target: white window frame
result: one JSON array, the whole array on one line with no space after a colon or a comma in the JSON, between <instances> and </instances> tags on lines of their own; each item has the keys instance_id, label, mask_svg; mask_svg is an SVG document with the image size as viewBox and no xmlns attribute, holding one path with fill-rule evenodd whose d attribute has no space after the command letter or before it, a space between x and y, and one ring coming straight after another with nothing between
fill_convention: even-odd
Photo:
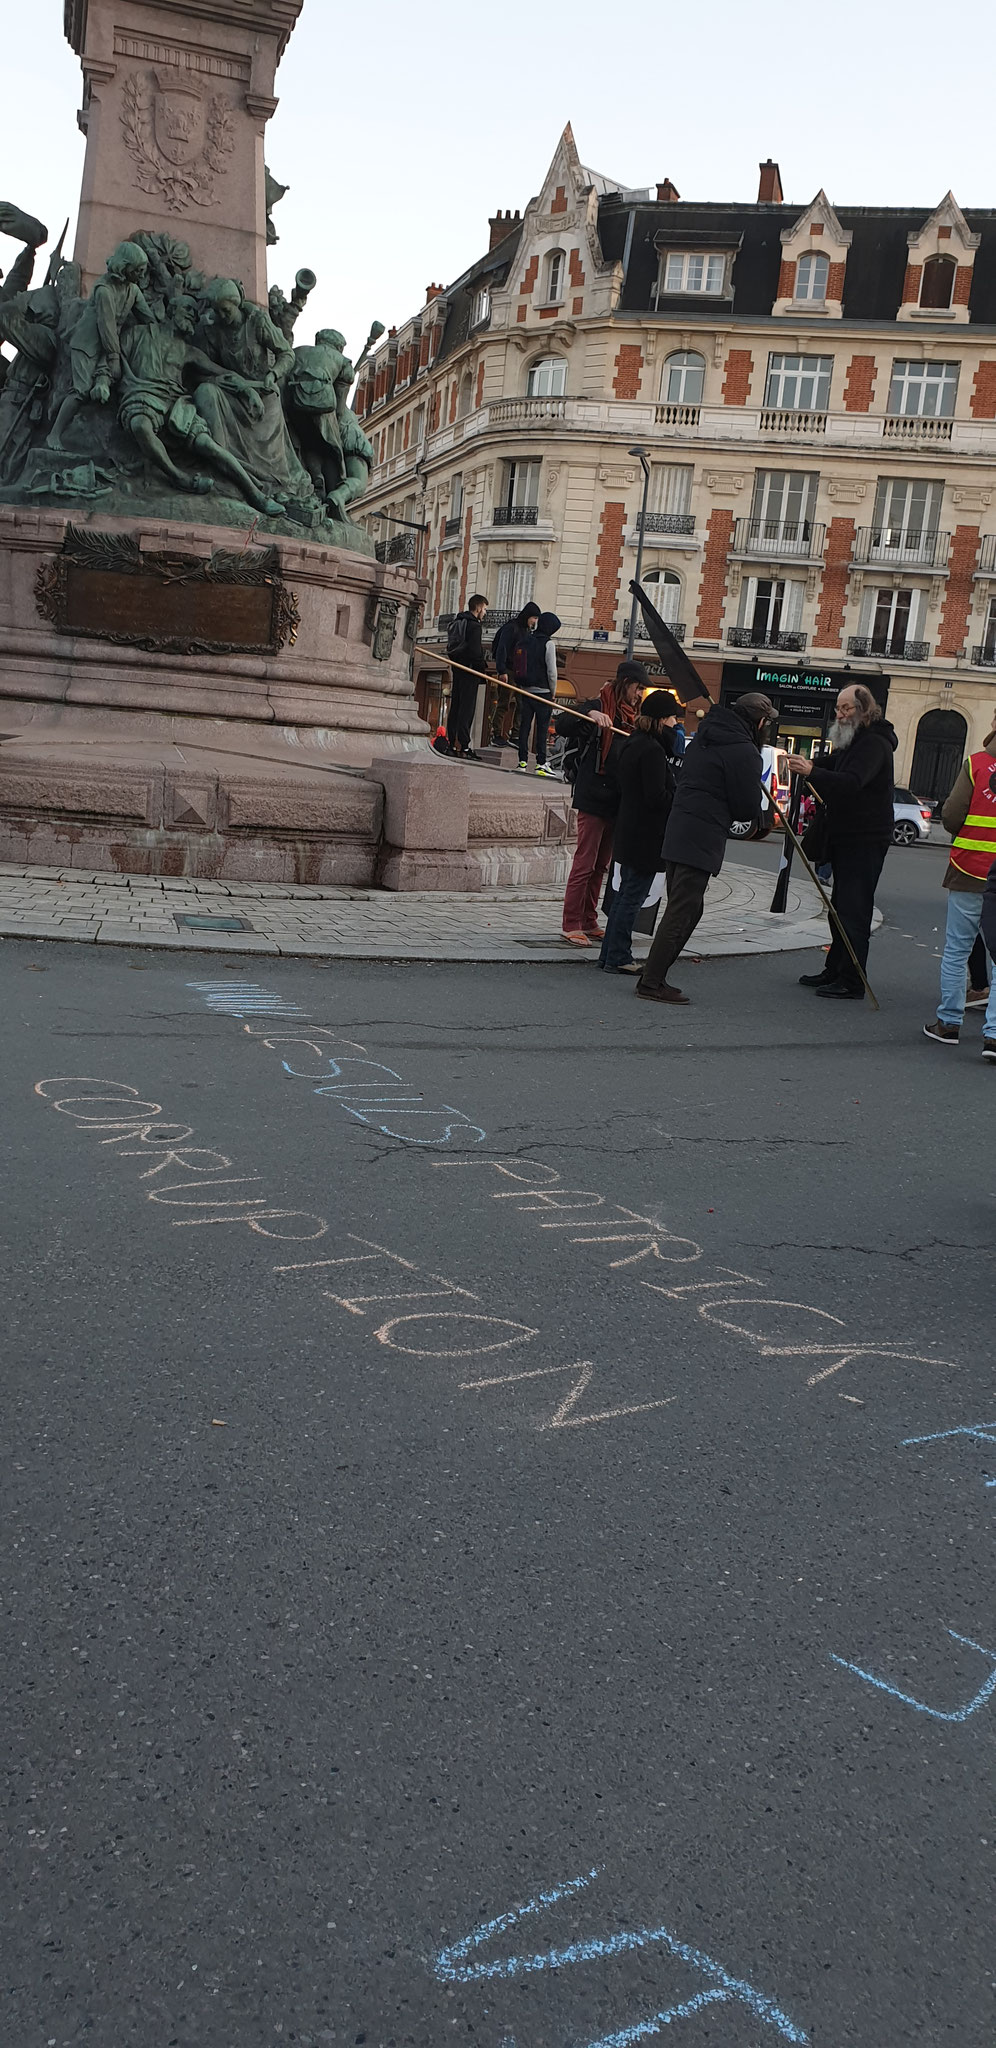
<instances>
[{"instance_id":1,"label":"white window frame","mask_svg":"<svg viewBox=\"0 0 996 2048\"><path fill-rule=\"evenodd\" d=\"M458 564L452 563L444 575L442 613L445 615L457 613L459 602L459 584L460 574Z\"/></svg>"},{"instance_id":2,"label":"white window frame","mask_svg":"<svg viewBox=\"0 0 996 2048\"><path fill-rule=\"evenodd\" d=\"M828 410L834 360L832 356L777 352L769 354L765 389L764 408L770 410L824 413Z\"/></svg>"},{"instance_id":3,"label":"white window frame","mask_svg":"<svg viewBox=\"0 0 996 2048\"><path fill-rule=\"evenodd\" d=\"M656 609L666 624L672 626L679 622L682 608L683 587L681 578L673 570L663 569L647 571L643 580L649 591L657 593Z\"/></svg>"},{"instance_id":4,"label":"white window frame","mask_svg":"<svg viewBox=\"0 0 996 2048\"><path fill-rule=\"evenodd\" d=\"M535 577L535 562L530 560L503 561L497 565L498 577L497 584L496 609L510 611L515 615L532 599Z\"/></svg>"},{"instance_id":5,"label":"white window frame","mask_svg":"<svg viewBox=\"0 0 996 2048\"><path fill-rule=\"evenodd\" d=\"M889 644L896 636L897 615L906 614L901 644L925 640L927 593L924 589L907 586L894 586L868 588L863 599L861 637L873 642L877 639L876 620L880 614L888 614L888 625L882 636L881 654L887 659L890 649Z\"/></svg>"},{"instance_id":6,"label":"white window frame","mask_svg":"<svg viewBox=\"0 0 996 2048\"><path fill-rule=\"evenodd\" d=\"M990 597L987 610L985 623L981 645L984 653L992 656L996 651L996 597Z\"/></svg>"},{"instance_id":7,"label":"white window frame","mask_svg":"<svg viewBox=\"0 0 996 2048\"><path fill-rule=\"evenodd\" d=\"M795 276L794 299L799 302L825 303L830 264L828 256L823 251L804 251L797 261ZM811 279L821 278L821 289L813 290ZM806 288L802 288L805 280Z\"/></svg>"},{"instance_id":8,"label":"white window frame","mask_svg":"<svg viewBox=\"0 0 996 2048\"><path fill-rule=\"evenodd\" d=\"M526 396L538 398L556 398L566 395L567 363L565 358L554 355L545 355L534 360L527 371Z\"/></svg>"},{"instance_id":9,"label":"white window frame","mask_svg":"<svg viewBox=\"0 0 996 2048\"><path fill-rule=\"evenodd\" d=\"M553 305L562 303L565 295L566 271L566 255L563 249L558 248L548 252L544 260L544 291L543 304Z\"/></svg>"},{"instance_id":10,"label":"white window frame","mask_svg":"<svg viewBox=\"0 0 996 2048\"><path fill-rule=\"evenodd\" d=\"M807 552L812 524L815 514L819 481L818 472L797 472L785 470L758 470L755 474L750 520L757 525L757 545L774 548L788 547L801 553Z\"/></svg>"},{"instance_id":11,"label":"white window frame","mask_svg":"<svg viewBox=\"0 0 996 2048\"><path fill-rule=\"evenodd\" d=\"M742 588L739 625L753 632L757 624L757 614L760 604L766 608L767 623L757 629L769 638L778 634L800 632L806 585L802 579L779 576L755 576L745 578ZM762 597L762 586L766 586L766 594Z\"/></svg>"},{"instance_id":12,"label":"white window frame","mask_svg":"<svg viewBox=\"0 0 996 2048\"><path fill-rule=\"evenodd\" d=\"M651 467L651 479L648 497L648 512L655 514L685 514L690 513L694 466L690 464L655 464Z\"/></svg>"},{"instance_id":13,"label":"white window frame","mask_svg":"<svg viewBox=\"0 0 996 2048\"><path fill-rule=\"evenodd\" d=\"M661 380L661 403L674 404L701 405L703 399L706 364L705 357L697 351L676 351L668 356L663 366Z\"/></svg>"},{"instance_id":14,"label":"white window frame","mask_svg":"<svg viewBox=\"0 0 996 2048\"><path fill-rule=\"evenodd\" d=\"M919 478L880 477L877 484L872 524L871 559L890 559L905 552L915 556L923 535L936 533L940 526L944 486L942 481Z\"/></svg>"},{"instance_id":15,"label":"white window frame","mask_svg":"<svg viewBox=\"0 0 996 2048\"><path fill-rule=\"evenodd\" d=\"M502 497L499 503L504 507L538 507L541 464L540 458L507 458L503 467Z\"/></svg>"},{"instance_id":16,"label":"white window frame","mask_svg":"<svg viewBox=\"0 0 996 2048\"><path fill-rule=\"evenodd\" d=\"M893 359L887 409L889 417L953 418L957 399L960 364L956 361L935 362L912 359Z\"/></svg>"},{"instance_id":17,"label":"white window frame","mask_svg":"<svg viewBox=\"0 0 996 2048\"><path fill-rule=\"evenodd\" d=\"M714 251L662 251L660 257L658 296L722 296L726 288L727 258L726 253Z\"/></svg>"},{"instance_id":18,"label":"white window frame","mask_svg":"<svg viewBox=\"0 0 996 2048\"><path fill-rule=\"evenodd\" d=\"M471 326L476 327L484 324L490 319L491 311L491 297L490 290L486 287L481 287L477 292L474 300Z\"/></svg>"},{"instance_id":19,"label":"white window frame","mask_svg":"<svg viewBox=\"0 0 996 2048\"><path fill-rule=\"evenodd\" d=\"M448 516L450 520L462 518L464 499L463 472L455 472L451 478L450 483L450 504Z\"/></svg>"}]
</instances>

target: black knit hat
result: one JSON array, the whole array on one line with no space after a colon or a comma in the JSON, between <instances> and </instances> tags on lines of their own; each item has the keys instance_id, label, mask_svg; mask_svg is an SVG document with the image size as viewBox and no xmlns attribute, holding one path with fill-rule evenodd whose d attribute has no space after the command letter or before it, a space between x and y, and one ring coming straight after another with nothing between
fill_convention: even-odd
<instances>
[{"instance_id":1,"label":"black knit hat","mask_svg":"<svg viewBox=\"0 0 996 2048\"><path fill-rule=\"evenodd\" d=\"M650 691L642 700L639 707L638 717L657 723L671 717L681 718L682 708L679 702L670 692L658 689Z\"/></svg>"}]
</instances>

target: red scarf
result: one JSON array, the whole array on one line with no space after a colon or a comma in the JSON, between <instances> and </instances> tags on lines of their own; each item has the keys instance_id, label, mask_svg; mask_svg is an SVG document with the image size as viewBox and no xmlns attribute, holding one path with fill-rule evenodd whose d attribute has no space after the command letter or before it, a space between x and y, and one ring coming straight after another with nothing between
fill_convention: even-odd
<instances>
[{"instance_id":1,"label":"red scarf","mask_svg":"<svg viewBox=\"0 0 996 2048\"><path fill-rule=\"evenodd\" d=\"M602 710L609 716L615 726L624 726L628 732L634 727L638 713L637 709L623 701L621 688L616 681L610 681L602 686L599 699ZM600 768L604 773L614 734L610 728L601 728Z\"/></svg>"}]
</instances>

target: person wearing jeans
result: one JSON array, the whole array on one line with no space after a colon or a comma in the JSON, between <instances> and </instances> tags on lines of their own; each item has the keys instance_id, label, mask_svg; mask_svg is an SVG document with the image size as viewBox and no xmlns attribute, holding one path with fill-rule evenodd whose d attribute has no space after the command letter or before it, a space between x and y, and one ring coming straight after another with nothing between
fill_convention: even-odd
<instances>
[{"instance_id":1,"label":"person wearing jeans","mask_svg":"<svg viewBox=\"0 0 996 2048\"><path fill-rule=\"evenodd\" d=\"M948 893L945 943L940 970L940 999L936 1019L924 1026L924 1035L940 1043L957 1043L966 1006L966 971L982 925L987 880L996 857L996 793L991 786L996 776L996 732L991 732L982 749L967 759L942 809L942 822L952 838L948 867L942 882ZM996 976L991 983L983 1021L983 1058L996 1061Z\"/></svg>"}]
</instances>

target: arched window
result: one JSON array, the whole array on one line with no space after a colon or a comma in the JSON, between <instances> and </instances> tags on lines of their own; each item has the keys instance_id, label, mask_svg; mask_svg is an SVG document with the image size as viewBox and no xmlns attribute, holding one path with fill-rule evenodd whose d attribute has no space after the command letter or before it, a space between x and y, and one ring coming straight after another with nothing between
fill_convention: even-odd
<instances>
[{"instance_id":1,"label":"arched window","mask_svg":"<svg viewBox=\"0 0 996 2048\"><path fill-rule=\"evenodd\" d=\"M456 564L452 564L447 571L444 584L443 615L455 616L458 608L459 584L459 570Z\"/></svg>"},{"instance_id":2,"label":"arched window","mask_svg":"<svg viewBox=\"0 0 996 2048\"><path fill-rule=\"evenodd\" d=\"M922 716L917 727L912 766L910 772L910 786L918 797L942 800L950 793L965 756L967 741L967 724L961 714L954 711L932 710Z\"/></svg>"},{"instance_id":3,"label":"arched window","mask_svg":"<svg viewBox=\"0 0 996 2048\"><path fill-rule=\"evenodd\" d=\"M464 418L471 412L473 399L473 380L471 372L467 370L461 380L458 397L457 414L458 419Z\"/></svg>"},{"instance_id":4,"label":"arched window","mask_svg":"<svg viewBox=\"0 0 996 2048\"><path fill-rule=\"evenodd\" d=\"M673 627L677 621L681 605L682 586L680 577L671 570L661 569L647 572L643 579L662 619Z\"/></svg>"},{"instance_id":5,"label":"arched window","mask_svg":"<svg viewBox=\"0 0 996 2048\"><path fill-rule=\"evenodd\" d=\"M560 303L563 297L565 262L564 250L550 251L545 260L545 302L549 304Z\"/></svg>"},{"instance_id":6,"label":"arched window","mask_svg":"<svg viewBox=\"0 0 996 2048\"><path fill-rule=\"evenodd\" d=\"M822 253L806 252L799 258L796 270L795 299L801 301L812 300L821 301L825 300L829 269L829 258Z\"/></svg>"},{"instance_id":7,"label":"arched window","mask_svg":"<svg viewBox=\"0 0 996 2048\"><path fill-rule=\"evenodd\" d=\"M702 403L705 369L705 358L696 352L677 352L666 358L662 374L661 398L664 403L697 405Z\"/></svg>"},{"instance_id":8,"label":"arched window","mask_svg":"<svg viewBox=\"0 0 996 2048\"><path fill-rule=\"evenodd\" d=\"M566 388L566 362L563 358L548 356L539 359L530 366L527 377L527 397L559 397L564 395Z\"/></svg>"},{"instance_id":9,"label":"arched window","mask_svg":"<svg viewBox=\"0 0 996 2048\"><path fill-rule=\"evenodd\" d=\"M919 305L923 308L935 310L947 310L951 307L957 265L952 257L936 255L927 260L923 267Z\"/></svg>"}]
</instances>

